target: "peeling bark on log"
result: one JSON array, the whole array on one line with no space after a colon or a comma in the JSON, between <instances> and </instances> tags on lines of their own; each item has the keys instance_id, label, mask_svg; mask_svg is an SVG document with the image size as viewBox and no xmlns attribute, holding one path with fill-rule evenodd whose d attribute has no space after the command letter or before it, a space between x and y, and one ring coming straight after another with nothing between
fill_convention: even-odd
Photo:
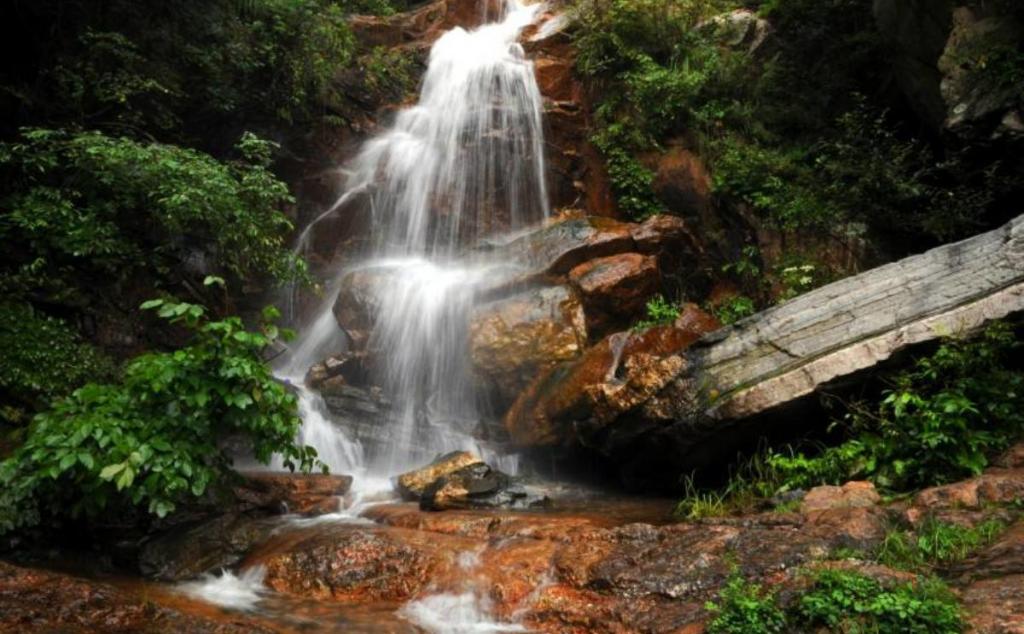
<instances>
[{"instance_id":1,"label":"peeling bark on log","mask_svg":"<svg viewBox=\"0 0 1024 634\"><path fill-rule=\"evenodd\" d=\"M699 419L732 420L753 416L804 396L833 380L880 363L905 347L946 336L974 330L990 322L1024 310L1024 215L996 230L915 256L824 286L706 337L687 352L688 395L683 396L697 407Z\"/></svg>"}]
</instances>

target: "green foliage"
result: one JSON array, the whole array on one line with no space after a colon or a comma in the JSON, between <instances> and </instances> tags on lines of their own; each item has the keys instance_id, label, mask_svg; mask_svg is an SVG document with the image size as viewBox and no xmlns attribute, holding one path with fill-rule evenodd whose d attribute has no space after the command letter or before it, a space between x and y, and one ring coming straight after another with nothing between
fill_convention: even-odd
<instances>
[{"instance_id":1,"label":"green foliage","mask_svg":"<svg viewBox=\"0 0 1024 634\"><path fill-rule=\"evenodd\" d=\"M16 424L22 423L29 412L52 400L66 395L89 380L103 380L113 374L113 363L93 347L82 341L72 329L62 320L42 314L26 303L0 303L0 368L0 391L6 406L0 410L0 421Z\"/></svg>"},{"instance_id":2,"label":"green foliage","mask_svg":"<svg viewBox=\"0 0 1024 634\"><path fill-rule=\"evenodd\" d=\"M947 566L962 560L976 550L993 542L1006 529L1006 524L998 519L989 519L974 526L963 526L945 522L929 517L912 533L900 530L889 531L879 548L876 558L881 564L894 568L918 571Z\"/></svg>"},{"instance_id":3,"label":"green foliage","mask_svg":"<svg viewBox=\"0 0 1024 634\"><path fill-rule=\"evenodd\" d=\"M680 315L680 309L678 305L670 302L663 297L665 296L658 294L646 303L646 319L638 321L633 328L635 330L640 330L659 325L669 324L675 321Z\"/></svg>"},{"instance_id":4,"label":"green foliage","mask_svg":"<svg viewBox=\"0 0 1024 634\"><path fill-rule=\"evenodd\" d=\"M710 14L718 3L711 0L582 0L575 5L577 66L582 73L607 87L595 112L597 130L591 139L605 156L611 184L620 208L637 219L665 210L652 192L653 172L637 157L658 147L658 140L679 126L717 65L718 53L713 47L690 44L705 41L705 36L693 30L699 20Z\"/></svg>"},{"instance_id":5,"label":"green foliage","mask_svg":"<svg viewBox=\"0 0 1024 634\"><path fill-rule=\"evenodd\" d=\"M734 573L720 591L716 601L707 603L705 608L715 616L707 626L707 634L774 634L786 631L786 615L777 604L774 595L762 589L760 585L748 582L742 576Z\"/></svg>"},{"instance_id":6,"label":"green foliage","mask_svg":"<svg viewBox=\"0 0 1024 634\"><path fill-rule=\"evenodd\" d=\"M371 49L369 53L360 57L359 61L364 74L364 82L366 89L373 92L404 97L415 88L414 67L414 61L407 51L379 46Z\"/></svg>"},{"instance_id":7,"label":"green foliage","mask_svg":"<svg viewBox=\"0 0 1024 634\"><path fill-rule=\"evenodd\" d=\"M882 488L900 491L949 482L980 473L988 464L989 456L1005 448L1024 431L1024 377L1011 363L1019 346L1013 331L1006 325L996 324L974 340L950 339L943 343L933 355L917 360L912 368L897 375L877 406L856 406L846 419L851 437L838 446L828 448L818 456L774 454L770 462L790 486L805 487L827 482L837 484L847 480L868 478Z\"/></svg>"},{"instance_id":8,"label":"green foliage","mask_svg":"<svg viewBox=\"0 0 1024 634\"><path fill-rule=\"evenodd\" d=\"M875 231L948 240L975 232L1004 194L1022 182L992 158L971 158L971 149L945 150L909 132L918 126L905 125L888 111L889 99L877 89L887 81L880 71L890 67L872 16L871 0L791 0L754 3L772 24L771 42L753 53L729 43L730 32L708 17L737 7L727 0L577 0L575 41L579 71L598 87L594 141L605 156L614 193L622 210L638 218L665 210L653 192L652 157L666 138L678 135L697 147L712 171L713 190L724 204L745 203L767 222L786 230L827 231L857 223ZM970 58L1006 86L1020 86L1021 52L1011 47L988 47Z\"/></svg>"},{"instance_id":9,"label":"green foliage","mask_svg":"<svg viewBox=\"0 0 1024 634\"><path fill-rule=\"evenodd\" d=\"M387 0L341 3L330 0L213 0L201 3L174 1L167 3L114 0L92 8L91 2L68 3L57 0L41 0L29 11L19 12L10 24L24 33L45 32L51 43L35 60L43 76L52 81L9 86L42 115L39 120L113 131L118 134L160 133L161 138L187 139L206 145L210 124L218 122L237 136L231 118L242 116L252 125L307 122L317 115L317 99L337 73L353 61L356 43L345 13L350 9L392 12Z\"/></svg>"},{"instance_id":10,"label":"green foliage","mask_svg":"<svg viewBox=\"0 0 1024 634\"><path fill-rule=\"evenodd\" d=\"M757 310L754 300L748 297L740 295L731 297L727 299L719 305L712 308L712 312L719 321L724 324L732 324L744 318L754 314Z\"/></svg>"},{"instance_id":11,"label":"green foliage","mask_svg":"<svg viewBox=\"0 0 1024 634\"><path fill-rule=\"evenodd\" d=\"M728 515L732 508L726 503L729 499L726 494L711 490L701 490L696 487L692 476L684 479L684 492L683 497L674 509L673 514L677 519L686 520L691 520Z\"/></svg>"},{"instance_id":12,"label":"green foliage","mask_svg":"<svg viewBox=\"0 0 1024 634\"><path fill-rule=\"evenodd\" d=\"M811 573L811 585L787 606L780 606L774 595L734 574L720 591L717 600L707 604L707 609L715 615L708 627L709 634L773 634L782 632L826 631L850 634L956 634L965 630L963 616L954 594L938 579L922 578L912 583L883 583L857 572L838 569L823 569Z\"/></svg>"},{"instance_id":13,"label":"green foliage","mask_svg":"<svg viewBox=\"0 0 1024 634\"><path fill-rule=\"evenodd\" d=\"M777 269L777 276L782 288L779 297L780 301L786 301L823 285L829 281L828 277L822 267L807 261L800 261L784 264Z\"/></svg>"},{"instance_id":14,"label":"green foliage","mask_svg":"<svg viewBox=\"0 0 1024 634\"><path fill-rule=\"evenodd\" d=\"M937 579L920 579L915 583L898 583L887 587L875 579L853 572L834 569L826 569L815 573L813 586L799 598L794 620L801 620L807 628L827 627L829 631L870 634L957 634L965 629L961 611L952 592Z\"/></svg>"},{"instance_id":15,"label":"green foliage","mask_svg":"<svg viewBox=\"0 0 1024 634\"><path fill-rule=\"evenodd\" d=\"M260 354L280 333L272 323L277 310L267 309L261 332L248 332L237 317L210 322L200 305L153 299L141 307L193 331L191 345L170 352L143 354L127 364L118 383L89 383L34 418L25 444L0 465L0 533L28 527L51 518L92 516L117 502L143 507L161 518L186 499L199 496L229 471L230 459L218 444L228 436L240 435L250 441L254 456L266 464L276 451L288 466L308 470L317 463L313 449L294 445L300 424L295 397L285 386L275 381Z\"/></svg>"},{"instance_id":16,"label":"green foliage","mask_svg":"<svg viewBox=\"0 0 1024 634\"><path fill-rule=\"evenodd\" d=\"M7 178L3 191L0 239L14 247L2 258L2 282L8 291L43 292L62 302L95 291L94 278L108 285L143 269L170 280L191 250L202 250L217 268L239 276L262 274L286 279L302 269L283 242L292 225L279 208L291 200L286 187L267 170L272 145L246 133L238 144L239 160L224 164L200 152L158 143L144 144L95 132L71 132L27 129L19 142L0 145L0 167Z\"/></svg>"}]
</instances>

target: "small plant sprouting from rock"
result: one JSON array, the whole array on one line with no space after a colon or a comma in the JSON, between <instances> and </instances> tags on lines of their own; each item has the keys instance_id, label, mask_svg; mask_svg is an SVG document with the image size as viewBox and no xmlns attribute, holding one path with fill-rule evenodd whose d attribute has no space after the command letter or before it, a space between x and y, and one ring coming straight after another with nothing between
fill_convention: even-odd
<instances>
[{"instance_id":1,"label":"small plant sprouting from rock","mask_svg":"<svg viewBox=\"0 0 1024 634\"><path fill-rule=\"evenodd\" d=\"M974 526L963 526L942 521L930 516L914 531L893 530L889 531L879 548L876 558L881 564L895 568L918 571L950 565L962 560L978 549L992 543L1007 527L1000 519L990 518Z\"/></svg>"},{"instance_id":2,"label":"small plant sprouting from rock","mask_svg":"<svg viewBox=\"0 0 1024 634\"><path fill-rule=\"evenodd\" d=\"M719 593L717 600L706 604L706 609L715 615L707 627L708 634L777 634L785 631L787 621L786 615L778 605L774 594L765 590L758 584L748 582L738 572L734 572Z\"/></svg>"},{"instance_id":3,"label":"small plant sprouting from rock","mask_svg":"<svg viewBox=\"0 0 1024 634\"><path fill-rule=\"evenodd\" d=\"M827 568L807 573L811 576L810 586L783 606L776 595L734 573L714 601L708 603L706 607L714 616L707 628L708 634L768 634L817 631L887 634L959 634L965 627L961 610L952 592L939 579L919 578L913 582L885 583L855 571Z\"/></svg>"},{"instance_id":4,"label":"small plant sprouting from rock","mask_svg":"<svg viewBox=\"0 0 1024 634\"><path fill-rule=\"evenodd\" d=\"M654 326L668 324L672 322L679 317L680 311L678 304L670 303L664 296L659 294L646 303L646 319L641 320L636 323L633 328L635 330L643 330Z\"/></svg>"}]
</instances>

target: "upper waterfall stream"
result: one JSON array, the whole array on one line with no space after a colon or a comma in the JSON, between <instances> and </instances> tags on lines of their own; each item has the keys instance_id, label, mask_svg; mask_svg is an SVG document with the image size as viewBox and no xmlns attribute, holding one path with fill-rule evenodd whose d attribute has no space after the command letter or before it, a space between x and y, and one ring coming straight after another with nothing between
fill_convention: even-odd
<instances>
[{"instance_id":1,"label":"upper waterfall stream","mask_svg":"<svg viewBox=\"0 0 1024 634\"><path fill-rule=\"evenodd\" d=\"M469 366L468 327L478 289L502 275L511 265L473 256L471 247L482 239L519 229L549 216L543 153L542 104L532 65L517 40L523 28L535 21L541 5L509 0L497 20L468 31L457 26L440 37L432 47L418 102L398 112L392 125L368 141L346 167L343 194L329 212L346 213L351 205L364 205L371 219L369 250L359 262L340 273L364 275L374 281L375 309L367 347L378 361L373 380L390 402L386 441L369 446L331 421L321 396L303 385L308 368L338 348L341 333L332 313L337 287L332 285L324 303L301 333L291 352L277 367L277 374L297 386L303 423L299 441L312 446L333 472L355 474L357 491L403 470L420 465L444 450L469 449L483 454L499 467L515 472L515 458L492 455L476 441L482 414ZM315 226L303 230L299 246L304 249Z\"/></svg>"}]
</instances>

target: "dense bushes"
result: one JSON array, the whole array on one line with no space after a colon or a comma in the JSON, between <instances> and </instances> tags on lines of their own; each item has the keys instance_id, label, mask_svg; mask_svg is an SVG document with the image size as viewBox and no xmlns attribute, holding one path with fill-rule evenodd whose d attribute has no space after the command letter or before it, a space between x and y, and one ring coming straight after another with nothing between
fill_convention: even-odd
<instances>
[{"instance_id":1,"label":"dense bushes","mask_svg":"<svg viewBox=\"0 0 1024 634\"><path fill-rule=\"evenodd\" d=\"M236 0L148 2L80 0L21 3L5 21L8 37L34 44L20 51L23 67L4 79L10 113L4 125L80 126L134 137L148 136L218 152L244 129L266 131L290 125L309 125L325 113L319 104L332 79L353 64L357 46L346 16L353 12L392 12L388 0L349 1L317 0Z\"/></svg>"},{"instance_id":2,"label":"dense bushes","mask_svg":"<svg viewBox=\"0 0 1024 634\"><path fill-rule=\"evenodd\" d=\"M110 137L97 132L70 133L50 130L28 130L19 142L0 145L0 169L4 175L0 239L13 247L3 256L0 282L7 292L30 291L65 301L77 293L94 291L96 278L107 286L143 268L166 280L176 273L173 269L192 255L207 258L209 267L238 276L269 275L284 279L296 271L296 264L283 242L292 225L281 211L281 205L291 200L286 187L267 170L271 145L247 134L238 145L240 159L226 164L207 155L181 147Z\"/></svg>"},{"instance_id":3,"label":"dense bushes","mask_svg":"<svg viewBox=\"0 0 1024 634\"><path fill-rule=\"evenodd\" d=\"M275 452L283 456L286 464L308 470L315 464L315 451L293 444L300 424L294 396L272 377L260 354L280 334L268 320L260 332L248 332L237 318L209 322L201 305L155 300L142 306L192 330L195 335L190 345L171 352L143 354L127 364L117 383L88 383L34 418L26 442L0 466L0 533L67 516L91 516L111 505L141 506L157 516L165 516L182 500L203 495L211 484L223 476L231 462L219 444L229 435L240 435L250 442L255 457L266 464ZM265 315L269 320L276 316L272 310Z\"/></svg>"},{"instance_id":4,"label":"dense bushes","mask_svg":"<svg viewBox=\"0 0 1024 634\"><path fill-rule=\"evenodd\" d=\"M722 590L717 600L707 605L715 615L708 627L709 634L776 634L792 631L804 631L857 632L881 634L957 634L966 628L961 611L952 592L937 579L922 578L913 583L883 583L854 571L826 568L808 573L810 585L786 606L780 606L774 595L738 577L733 577Z\"/></svg>"},{"instance_id":5,"label":"dense bushes","mask_svg":"<svg viewBox=\"0 0 1024 634\"><path fill-rule=\"evenodd\" d=\"M980 473L988 464L989 458L1024 433L1024 376L1014 364L1020 346L1012 329L1005 325L995 325L973 340L948 339L934 354L917 360L911 368L896 375L878 404L854 404L844 423L849 440L811 457L799 452L775 455L769 460L788 488L803 487L826 483L838 484L851 479L869 479L884 489L902 491L949 482Z\"/></svg>"},{"instance_id":6,"label":"dense bushes","mask_svg":"<svg viewBox=\"0 0 1024 634\"><path fill-rule=\"evenodd\" d=\"M797 0L738 3L727 0L646 0L642 2L578 0L576 40L579 70L597 86L594 142L606 157L611 183L622 211L638 217L665 210L650 188L653 181L650 158L668 138L683 137L709 164L719 201L750 205L765 221L784 229L834 230L847 223L862 223L885 235L926 235L934 241L969 235L985 222L993 204L1015 182L1004 166L985 158L967 158L967 149L945 149L931 140L914 136L920 128L903 113L901 101L882 91L887 64L868 0ZM755 8L773 24L769 41L756 52L728 44L728 27L708 18L743 5Z\"/></svg>"},{"instance_id":7,"label":"dense bushes","mask_svg":"<svg viewBox=\"0 0 1024 634\"><path fill-rule=\"evenodd\" d=\"M87 381L104 380L113 374L113 363L93 347L86 343L63 321L40 313L25 302L0 303L0 381L0 423L21 424L35 411L55 399L66 395Z\"/></svg>"}]
</instances>

